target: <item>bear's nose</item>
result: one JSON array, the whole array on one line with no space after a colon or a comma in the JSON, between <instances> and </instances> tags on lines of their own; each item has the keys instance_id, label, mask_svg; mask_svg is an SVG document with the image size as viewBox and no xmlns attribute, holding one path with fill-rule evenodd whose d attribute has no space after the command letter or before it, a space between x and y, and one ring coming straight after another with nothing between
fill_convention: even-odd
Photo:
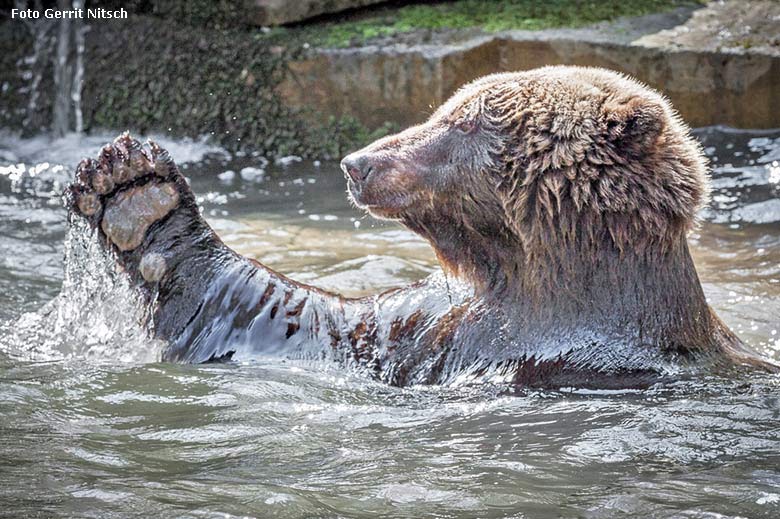
<instances>
[{"instance_id":1,"label":"bear's nose","mask_svg":"<svg viewBox=\"0 0 780 519\"><path fill-rule=\"evenodd\" d=\"M345 174L356 184L360 184L366 180L372 172L373 168L368 157L365 155L360 155L350 154L341 161L341 168Z\"/></svg>"}]
</instances>

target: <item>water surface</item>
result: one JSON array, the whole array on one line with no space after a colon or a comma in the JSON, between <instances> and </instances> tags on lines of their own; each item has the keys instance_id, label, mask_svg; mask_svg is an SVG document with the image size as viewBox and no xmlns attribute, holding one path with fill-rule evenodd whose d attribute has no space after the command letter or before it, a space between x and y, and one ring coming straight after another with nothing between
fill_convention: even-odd
<instances>
[{"instance_id":1,"label":"water surface","mask_svg":"<svg viewBox=\"0 0 780 519\"><path fill-rule=\"evenodd\" d=\"M50 144L45 138L23 139L0 135L0 474L0 517L600 517L779 517L780 509L780 377L761 375L742 380L707 378L658 386L646 391L526 391L510 397L488 387L392 389L331 366L287 362L178 367L154 362L155 347L128 326L117 334L116 324L133 321L130 292L109 274L81 278L79 272L111 269L68 241L59 194L79 156L93 154L109 136L69 137ZM348 205L338 165L285 160L273 165L250 155L230 156L201 142L164 142L183 165L208 220L231 246L295 278L352 295L370 293L418 279L436 268L427 244L394 224L376 223ZM713 202L690 241L709 302L745 341L766 355L780 361L780 131L746 132L712 128L697 131L714 165ZM52 301L64 282L67 297ZM77 290L81 282L91 282L90 290Z\"/></svg>"}]
</instances>

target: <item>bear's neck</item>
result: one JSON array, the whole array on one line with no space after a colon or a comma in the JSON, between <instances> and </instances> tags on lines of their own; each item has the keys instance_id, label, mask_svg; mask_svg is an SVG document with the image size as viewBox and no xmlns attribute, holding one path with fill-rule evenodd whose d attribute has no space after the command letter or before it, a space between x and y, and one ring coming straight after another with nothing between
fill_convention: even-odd
<instances>
[{"instance_id":1,"label":"bear's neck","mask_svg":"<svg viewBox=\"0 0 780 519\"><path fill-rule=\"evenodd\" d=\"M587 250L561 249L555 257L524 258L518 278L506 282L507 288L485 294L530 317L520 320L528 325L540 323L544 326L598 330L618 340L630 339L639 343L661 345L672 350L703 346L711 342L714 324L684 236L680 236L672 245L647 247L642 250L620 251L610 244Z\"/></svg>"},{"instance_id":2,"label":"bear's neck","mask_svg":"<svg viewBox=\"0 0 780 519\"><path fill-rule=\"evenodd\" d=\"M427 214L421 219L407 218L402 220L404 225L423 237L430 243L445 273L465 281L476 288L476 293L495 296L512 292L511 286L516 282L518 271L519 245L514 235L508 229L495 226L495 213L491 213L477 223L473 218L467 223L457 212L449 213L440 208L436 214Z\"/></svg>"},{"instance_id":3,"label":"bear's neck","mask_svg":"<svg viewBox=\"0 0 780 519\"><path fill-rule=\"evenodd\" d=\"M445 273L459 278L473 286L476 295L490 307L500 308L508 323L521 336L528 330L542 331L559 330L566 335L575 330L595 330L615 340L629 339L636 343L660 345L667 349L684 350L711 346L717 325L707 304L683 233L664 244L650 244L639 250L621 251L606 238L596 246L580 247L575 244L547 245L543 254L519 243L508 233L496 230L493 234L450 223L446 225L407 225L428 239L433 246Z\"/></svg>"}]
</instances>

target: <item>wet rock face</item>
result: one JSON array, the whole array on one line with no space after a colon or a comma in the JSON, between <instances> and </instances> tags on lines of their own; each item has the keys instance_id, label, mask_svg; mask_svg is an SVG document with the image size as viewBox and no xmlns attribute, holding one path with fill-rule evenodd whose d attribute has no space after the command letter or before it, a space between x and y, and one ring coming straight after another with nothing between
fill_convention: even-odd
<instances>
[{"instance_id":1,"label":"wet rock face","mask_svg":"<svg viewBox=\"0 0 780 519\"><path fill-rule=\"evenodd\" d=\"M255 0L249 9L254 23L261 26L282 25L307 19L318 15L334 13L349 9L381 3L387 0L298 0L294 1L284 0Z\"/></svg>"}]
</instances>

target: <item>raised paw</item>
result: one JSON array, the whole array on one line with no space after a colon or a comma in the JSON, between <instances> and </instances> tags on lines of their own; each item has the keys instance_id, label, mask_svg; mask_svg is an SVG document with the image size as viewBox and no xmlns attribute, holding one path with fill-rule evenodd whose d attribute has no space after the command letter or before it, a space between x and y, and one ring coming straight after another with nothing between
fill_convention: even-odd
<instances>
[{"instance_id":1,"label":"raised paw","mask_svg":"<svg viewBox=\"0 0 780 519\"><path fill-rule=\"evenodd\" d=\"M191 192L167 151L151 141L145 146L125 133L102 149L97 160L85 159L78 165L75 182L68 189L71 211L85 218L100 229L107 239L118 249L124 252L134 250L142 244L147 232L152 225L164 218L181 204L184 196L192 199Z\"/></svg>"}]
</instances>

